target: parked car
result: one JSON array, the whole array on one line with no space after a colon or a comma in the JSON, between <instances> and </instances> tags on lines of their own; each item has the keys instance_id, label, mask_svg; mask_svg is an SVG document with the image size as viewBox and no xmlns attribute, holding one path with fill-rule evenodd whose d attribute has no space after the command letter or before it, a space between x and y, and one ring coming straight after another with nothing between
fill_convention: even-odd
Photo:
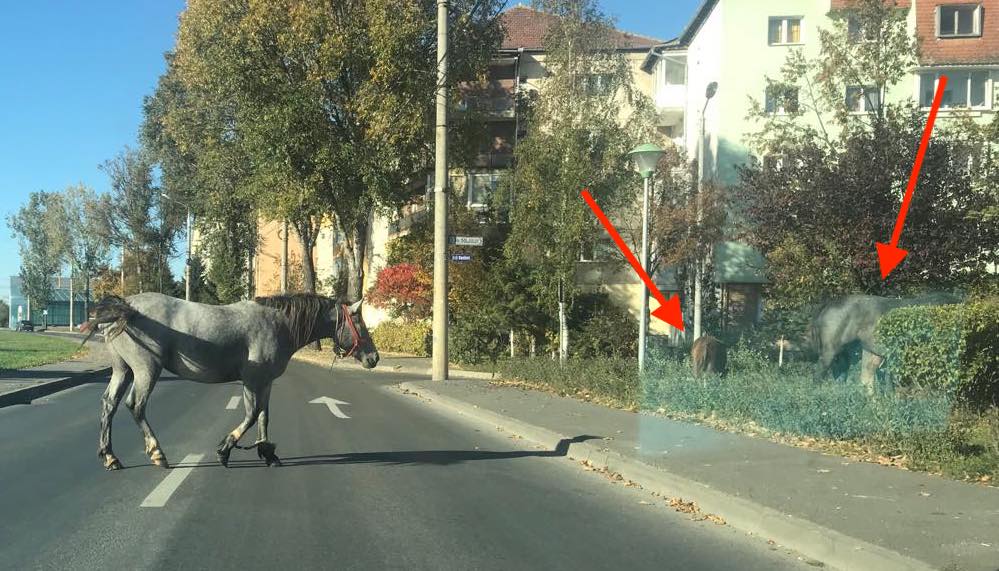
<instances>
[{"instance_id":1,"label":"parked car","mask_svg":"<svg viewBox=\"0 0 999 571\"><path fill-rule=\"evenodd\" d=\"M16 327L16 331L34 332L34 326L32 322L28 320L22 320L18 322Z\"/></svg>"}]
</instances>

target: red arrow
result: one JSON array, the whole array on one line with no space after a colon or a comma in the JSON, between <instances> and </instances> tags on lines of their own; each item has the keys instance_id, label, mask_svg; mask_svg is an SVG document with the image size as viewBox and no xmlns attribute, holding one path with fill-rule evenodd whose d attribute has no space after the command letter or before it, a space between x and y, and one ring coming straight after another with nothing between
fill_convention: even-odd
<instances>
[{"instance_id":1,"label":"red arrow","mask_svg":"<svg viewBox=\"0 0 999 571\"><path fill-rule=\"evenodd\" d=\"M580 192L582 196L636 272L646 285L655 299L660 303L659 307L650 313L651 315L682 331L684 327L679 297L675 293L668 301L653 282L600 207L595 202L587 188Z\"/></svg>"},{"instance_id":2,"label":"red arrow","mask_svg":"<svg viewBox=\"0 0 999 571\"><path fill-rule=\"evenodd\" d=\"M935 96L908 184L907 188L902 201L901 208L892 235L890 244L876 243L876 247L883 281L907 255L908 251L897 247L914 191L918 181L919 175L939 108L940 108L948 79L946 76L940 76Z\"/></svg>"}]
</instances>

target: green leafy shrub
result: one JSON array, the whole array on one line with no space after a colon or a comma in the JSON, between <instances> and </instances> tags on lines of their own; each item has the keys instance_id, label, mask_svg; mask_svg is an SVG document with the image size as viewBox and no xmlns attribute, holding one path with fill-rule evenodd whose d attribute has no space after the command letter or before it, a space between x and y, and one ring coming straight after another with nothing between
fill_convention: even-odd
<instances>
[{"instance_id":1,"label":"green leafy shrub","mask_svg":"<svg viewBox=\"0 0 999 571\"><path fill-rule=\"evenodd\" d=\"M950 402L944 395L934 395L912 398L893 395L878 399L870 399L860 385L852 383L813 383L805 367L750 367L741 370L733 367L726 378L709 382L694 378L688 364L671 361L654 362L642 383L642 407L692 414L712 415L731 421L753 422L772 431L803 436L848 439L879 435L907 435L915 432L939 430L946 426Z\"/></svg>"},{"instance_id":2,"label":"green leafy shrub","mask_svg":"<svg viewBox=\"0 0 999 571\"><path fill-rule=\"evenodd\" d=\"M983 405L997 402L999 390L999 298L990 298L963 304L940 306L918 306L901 308L891 311L880 320L877 329L878 339L887 351L884 370L896 385L920 390L935 389L960 397L972 404Z\"/></svg>"},{"instance_id":3,"label":"green leafy shrub","mask_svg":"<svg viewBox=\"0 0 999 571\"><path fill-rule=\"evenodd\" d=\"M387 321L372 329L370 333L377 349L381 351L412 354L420 356L429 356L431 344L431 324L421 321Z\"/></svg>"},{"instance_id":4,"label":"green leafy shrub","mask_svg":"<svg viewBox=\"0 0 999 571\"><path fill-rule=\"evenodd\" d=\"M499 329L496 322L483 313L467 313L460 319L456 319L449 329L448 351L450 360L460 364L476 365L488 362L495 363L506 347L506 331Z\"/></svg>"},{"instance_id":5,"label":"green leafy shrub","mask_svg":"<svg viewBox=\"0 0 999 571\"><path fill-rule=\"evenodd\" d=\"M578 296L573 305L568 321L570 331L569 348L571 357L586 359L609 358L618 359L637 356L638 340L638 320L625 309L611 303L609 296L604 293L589 293Z\"/></svg>"}]
</instances>

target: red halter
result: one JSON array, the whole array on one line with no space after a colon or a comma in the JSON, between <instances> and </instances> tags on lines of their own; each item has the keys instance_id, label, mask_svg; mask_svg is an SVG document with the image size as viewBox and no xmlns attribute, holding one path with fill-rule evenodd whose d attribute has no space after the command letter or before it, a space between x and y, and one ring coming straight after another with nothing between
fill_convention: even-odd
<instances>
[{"instance_id":1,"label":"red halter","mask_svg":"<svg viewBox=\"0 0 999 571\"><path fill-rule=\"evenodd\" d=\"M342 315L343 319L349 327L352 335L353 344L349 350L338 355L340 358L350 357L360 345L362 338L351 317L347 304L342 304ZM340 351L343 351L339 346L339 330L338 333L338 337L335 344ZM340 329L342 332L343 323L340 323Z\"/></svg>"}]
</instances>

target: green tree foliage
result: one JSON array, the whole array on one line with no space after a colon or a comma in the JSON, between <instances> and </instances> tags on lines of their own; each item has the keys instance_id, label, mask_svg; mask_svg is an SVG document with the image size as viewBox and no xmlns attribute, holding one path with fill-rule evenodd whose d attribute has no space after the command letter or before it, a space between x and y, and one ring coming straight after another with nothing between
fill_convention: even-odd
<instances>
[{"instance_id":1,"label":"green tree foliage","mask_svg":"<svg viewBox=\"0 0 999 571\"><path fill-rule=\"evenodd\" d=\"M9 305L4 301L0 300L0 328L5 328L9 327L9 323L10 309Z\"/></svg>"},{"instance_id":2,"label":"green tree foliage","mask_svg":"<svg viewBox=\"0 0 999 571\"><path fill-rule=\"evenodd\" d=\"M104 214L111 207L107 196L98 196L90 187L80 184L67 188L61 195L62 216L64 221L64 230L66 234L65 245L67 260L70 265L72 274L77 276L84 292L85 313L90 297L90 281L107 262L110 251L110 245L103 230L103 225L106 220Z\"/></svg>"},{"instance_id":3,"label":"green tree foliage","mask_svg":"<svg viewBox=\"0 0 999 571\"><path fill-rule=\"evenodd\" d=\"M168 261L174 252L173 243L182 225L186 212L175 202L164 198L162 189L154 183L152 158L142 151L126 148L119 155L103 164L102 168L108 176L111 189L108 199L102 203L105 208L104 228L112 244L124 250L132 263L125 268L126 275L134 272L136 291L162 290L163 276L169 276Z\"/></svg>"},{"instance_id":4,"label":"green tree foliage","mask_svg":"<svg viewBox=\"0 0 999 571\"><path fill-rule=\"evenodd\" d=\"M29 300L33 308L46 308L53 295L53 279L60 270L63 258L64 233L60 200L56 194L42 191L30 193L27 203L20 208L17 213L8 217L7 222L14 236L18 238L21 261L20 276L22 280L22 291Z\"/></svg>"},{"instance_id":5,"label":"green tree foliage","mask_svg":"<svg viewBox=\"0 0 999 571\"><path fill-rule=\"evenodd\" d=\"M575 275L583 243L604 231L579 195L587 187L606 212L633 200L641 183L630 167L626 154L638 140L651 136L641 111L624 120L621 115L622 100L631 100L640 110L645 104L633 85L630 67L617 45L611 22L596 8L596 1L550 0L535 3L537 8L556 16L544 41L548 74L527 114L528 134L515 148L516 164L510 194L500 193L497 204L509 205L511 229L505 252L511 261L526 266L530 291L549 312L564 311L576 295ZM565 327L559 327L565 340Z\"/></svg>"},{"instance_id":6,"label":"green tree foliage","mask_svg":"<svg viewBox=\"0 0 999 571\"><path fill-rule=\"evenodd\" d=\"M295 0L192 0L182 17L170 72L177 83L161 84L164 104L158 123L177 150L173 157L195 165L195 169L164 171L164 176L195 170L200 181L232 168L239 168L234 195L249 197L262 216L290 221L303 241L307 289L316 287L311 255L321 223L332 220L343 233L349 246L350 295L360 297L369 221L373 209L397 206L411 198L412 181L423 177L430 157L436 61L435 46L436 3L430 1L370 0L325 4ZM460 0L451 3L451 80L458 83L476 78L484 69L501 37L494 13L500 4L497 0Z\"/></svg>"},{"instance_id":7,"label":"green tree foliage","mask_svg":"<svg viewBox=\"0 0 999 571\"><path fill-rule=\"evenodd\" d=\"M977 281L998 258L999 229L986 221L999 196L995 154L999 141L995 129L971 128L967 122L940 119L933 134L900 244L912 253L887 281L881 280L874 244L890 237L926 121L926 113L910 101L888 102L883 94L906 77L917 53L906 28L905 14L881 0L858 0L853 13L860 28L850 28L844 20L821 33L822 52L814 62L797 53L790 56L776 87L797 87L799 96L787 114L769 114L756 103L753 113L761 128L751 136L756 151L766 159L743 170L736 194L747 223L744 236L768 257L773 303L795 308L835 293L862 292L883 295ZM868 95L870 114L846 113L847 89L858 84L876 86ZM860 29L871 41L859 41L853 34Z\"/></svg>"}]
</instances>

